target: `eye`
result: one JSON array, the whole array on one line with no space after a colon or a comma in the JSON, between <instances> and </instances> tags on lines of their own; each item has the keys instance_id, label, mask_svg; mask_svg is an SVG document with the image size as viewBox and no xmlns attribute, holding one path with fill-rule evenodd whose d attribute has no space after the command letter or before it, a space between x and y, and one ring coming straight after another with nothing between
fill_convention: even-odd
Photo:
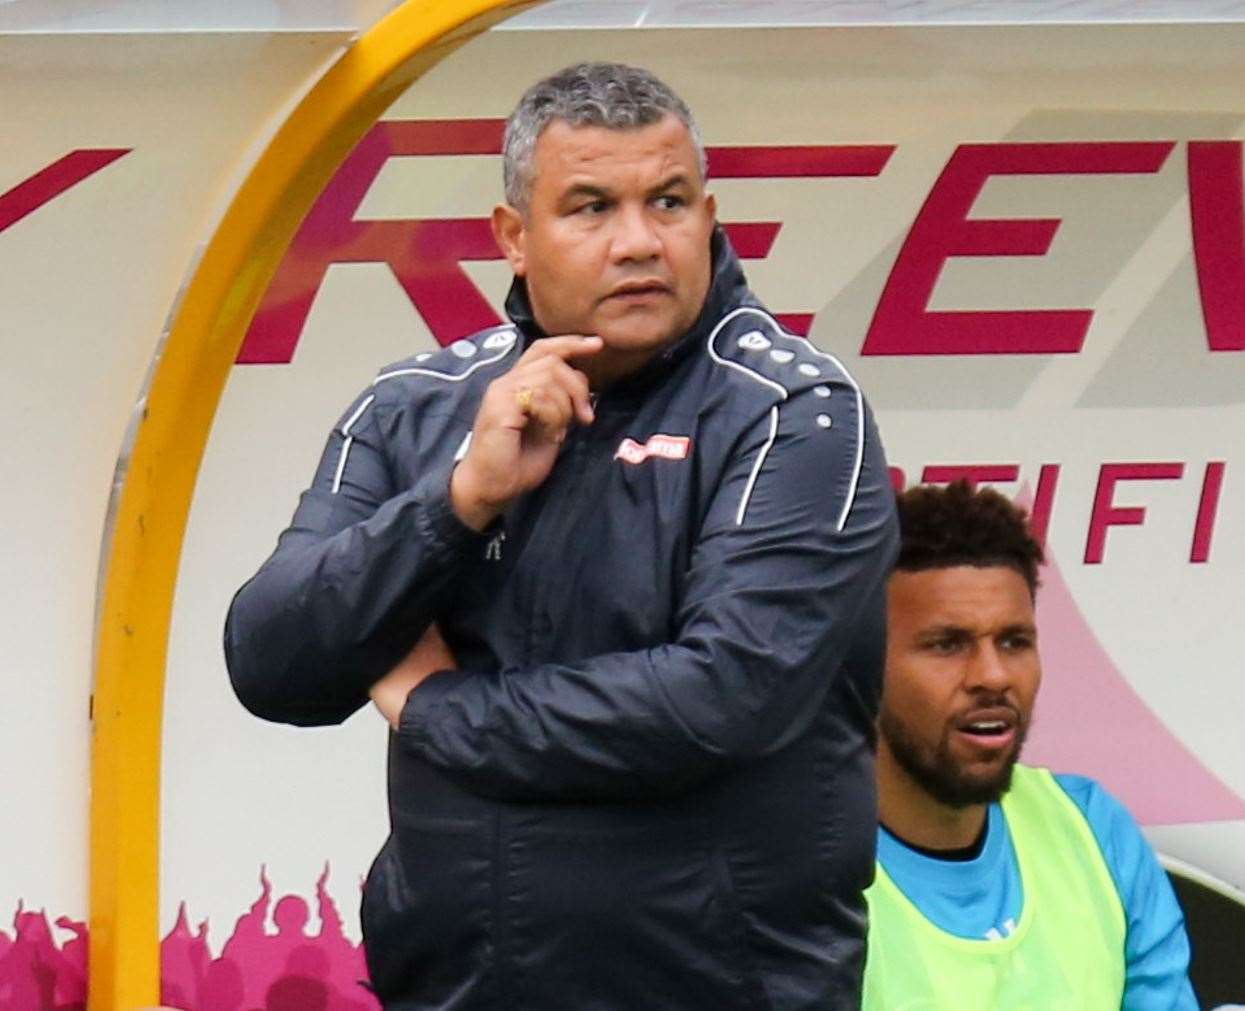
<instances>
[{"instance_id":1,"label":"eye","mask_svg":"<svg viewBox=\"0 0 1245 1011\"><path fill-rule=\"evenodd\" d=\"M577 215L592 216L598 216L606 212L609 208L609 202L604 199L593 199L577 206L573 209L573 213Z\"/></svg>"},{"instance_id":2,"label":"eye","mask_svg":"<svg viewBox=\"0 0 1245 1011\"><path fill-rule=\"evenodd\" d=\"M947 636L929 640L925 645L926 650L938 656L953 656L964 648L964 641L961 637Z\"/></svg>"},{"instance_id":3,"label":"eye","mask_svg":"<svg viewBox=\"0 0 1245 1011\"><path fill-rule=\"evenodd\" d=\"M1000 647L1010 652L1022 652L1033 649L1035 645L1035 637L1029 633L1021 632L1007 634L1000 639Z\"/></svg>"},{"instance_id":4,"label":"eye","mask_svg":"<svg viewBox=\"0 0 1245 1011\"><path fill-rule=\"evenodd\" d=\"M659 209L666 210L674 210L685 206L687 202L682 196L674 194L664 194L656 198L654 202Z\"/></svg>"}]
</instances>

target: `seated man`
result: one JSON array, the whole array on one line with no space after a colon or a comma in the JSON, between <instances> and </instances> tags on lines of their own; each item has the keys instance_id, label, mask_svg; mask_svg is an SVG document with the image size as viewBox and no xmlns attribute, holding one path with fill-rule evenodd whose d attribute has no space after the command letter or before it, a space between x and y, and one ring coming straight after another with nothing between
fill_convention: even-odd
<instances>
[{"instance_id":1,"label":"seated man","mask_svg":"<svg viewBox=\"0 0 1245 1011\"><path fill-rule=\"evenodd\" d=\"M959 483L945 488L916 487L899 496L903 548L888 587L888 642L878 758L880 820L877 877L867 894L870 918L863 1007L868 1011L907 1009L1074 1011L1181 1011L1198 1007L1188 978L1189 949L1182 914L1162 868L1126 810L1092 780L1017 764L1041 678L1033 607L1042 549L1027 532L1024 512L996 492Z\"/></svg>"}]
</instances>

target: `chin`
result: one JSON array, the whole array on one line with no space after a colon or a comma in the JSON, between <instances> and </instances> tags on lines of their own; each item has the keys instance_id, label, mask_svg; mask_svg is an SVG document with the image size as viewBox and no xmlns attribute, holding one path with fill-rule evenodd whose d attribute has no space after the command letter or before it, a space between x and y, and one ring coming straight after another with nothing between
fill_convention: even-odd
<instances>
[{"instance_id":1,"label":"chin","mask_svg":"<svg viewBox=\"0 0 1245 1011\"><path fill-rule=\"evenodd\" d=\"M1019 746L989 762L970 762L956 756L946 745L930 749L923 748L901 732L892 724L883 729L891 753L896 761L923 790L941 804L956 809L994 802L1000 799L1010 786L1012 770L1020 754Z\"/></svg>"},{"instance_id":2,"label":"chin","mask_svg":"<svg viewBox=\"0 0 1245 1011\"><path fill-rule=\"evenodd\" d=\"M988 803L999 800L1010 787L1014 763L1010 762L1005 766L986 774L965 776L957 785L953 793L958 794L963 804Z\"/></svg>"},{"instance_id":3,"label":"chin","mask_svg":"<svg viewBox=\"0 0 1245 1011\"><path fill-rule=\"evenodd\" d=\"M600 337L607 349L622 352L636 352L652 350L662 347L674 340L675 335L669 327L620 325L616 323L603 325L594 332Z\"/></svg>"}]
</instances>

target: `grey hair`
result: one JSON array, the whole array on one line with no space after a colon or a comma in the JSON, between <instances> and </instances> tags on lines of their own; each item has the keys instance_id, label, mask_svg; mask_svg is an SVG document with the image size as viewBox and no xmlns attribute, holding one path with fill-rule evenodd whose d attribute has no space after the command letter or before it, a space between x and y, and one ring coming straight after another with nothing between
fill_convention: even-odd
<instances>
[{"instance_id":1,"label":"grey hair","mask_svg":"<svg viewBox=\"0 0 1245 1011\"><path fill-rule=\"evenodd\" d=\"M687 129L696 152L702 181L706 177L707 161L702 141L689 108L681 98L649 71L617 63L596 62L571 65L529 87L506 122L503 144L503 177L507 203L526 212L533 180L534 151L540 134L553 120L563 120L573 127L597 126L615 130L636 129L656 123L668 115L674 115Z\"/></svg>"}]
</instances>

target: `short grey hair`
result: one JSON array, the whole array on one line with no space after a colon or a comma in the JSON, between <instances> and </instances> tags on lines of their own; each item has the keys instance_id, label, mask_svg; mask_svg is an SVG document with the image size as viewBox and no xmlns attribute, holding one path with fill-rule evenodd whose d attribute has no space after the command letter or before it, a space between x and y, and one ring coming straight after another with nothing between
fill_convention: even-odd
<instances>
[{"instance_id":1,"label":"short grey hair","mask_svg":"<svg viewBox=\"0 0 1245 1011\"><path fill-rule=\"evenodd\" d=\"M533 179L534 152L539 135L553 120L563 120L573 127L597 126L615 130L638 129L658 122L668 115L674 115L687 129L696 152L702 181L706 176L707 162L701 137L687 104L670 88L649 71L617 63L595 62L571 65L534 84L524 94L506 122L503 144L503 173L506 201L521 211L527 210Z\"/></svg>"}]
</instances>

